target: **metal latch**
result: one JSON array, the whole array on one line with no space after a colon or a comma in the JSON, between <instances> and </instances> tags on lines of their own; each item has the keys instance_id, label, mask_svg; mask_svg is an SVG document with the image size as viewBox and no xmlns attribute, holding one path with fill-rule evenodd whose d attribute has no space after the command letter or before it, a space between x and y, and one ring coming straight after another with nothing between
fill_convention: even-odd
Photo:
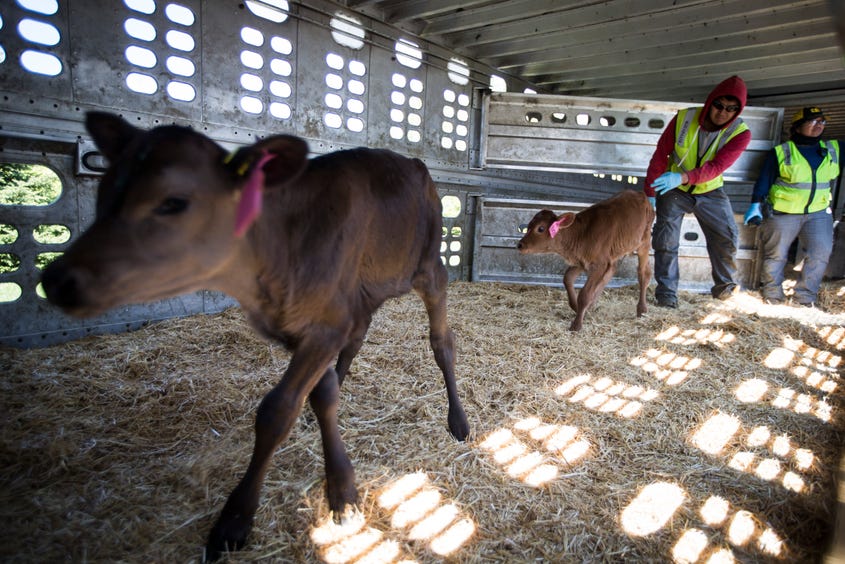
<instances>
[{"instance_id":1,"label":"metal latch","mask_svg":"<svg viewBox=\"0 0 845 564\"><path fill-rule=\"evenodd\" d=\"M77 152L76 175L101 175L108 169L108 161L104 156L97 148L93 141L89 139L80 139L77 144Z\"/></svg>"}]
</instances>

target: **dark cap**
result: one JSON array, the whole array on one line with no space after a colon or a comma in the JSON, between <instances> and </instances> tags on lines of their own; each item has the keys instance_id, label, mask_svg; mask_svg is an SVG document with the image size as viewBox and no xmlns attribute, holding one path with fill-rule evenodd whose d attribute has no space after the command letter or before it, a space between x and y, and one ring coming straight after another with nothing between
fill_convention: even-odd
<instances>
[{"instance_id":1,"label":"dark cap","mask_svg":"<svg viewBox=\"0 0 845 564\"><path fill-rule=\"evenodd\" d=\"M805 122L819 118L824 118L823 111L817 107L805 107L795 113L792 119L792 126L798 126Z\"/></svg>"}]
</instances>

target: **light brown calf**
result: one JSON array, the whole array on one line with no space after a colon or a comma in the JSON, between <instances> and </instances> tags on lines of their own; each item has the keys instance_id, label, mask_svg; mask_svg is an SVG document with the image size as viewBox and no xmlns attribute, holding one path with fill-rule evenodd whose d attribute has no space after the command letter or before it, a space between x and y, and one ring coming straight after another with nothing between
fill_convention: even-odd
<instances>
[{"instance_id":1,"label":"light brown calf","mask_svg":"<svg viewBox=\"0 0 845 564\"><path fill-rule=\"evenodd\" d=\"M612 276L618 261L627 254L636 253L638 257L638 279L640 294L637 306L637 317L647 312L646 292L652 273L649 258L654 210L643 193L628 190L597 203L576 214L571 212L558 216L550 210L540 210L529 223L526 233L516 246L521 253L557 253L570 265L564 273L563 281L570 306L576 313L569 330L577 331L581 329L586 311L593 305L600 293ZM587 281L577 296L573 284L579 274L587 271Z\"/></svg>"}]
</instances>

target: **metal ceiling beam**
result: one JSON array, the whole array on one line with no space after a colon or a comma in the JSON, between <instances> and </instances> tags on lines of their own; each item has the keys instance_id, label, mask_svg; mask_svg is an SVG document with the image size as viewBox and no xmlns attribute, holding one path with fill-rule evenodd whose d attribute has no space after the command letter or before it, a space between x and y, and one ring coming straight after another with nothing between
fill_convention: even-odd
<instances>
[{"instance_id":1,"label":"metal ceiling beam","mask_svg":"<svg viewBox=\"0 0 845 564\"><path fill-rule=\"evenodd\" d=\"M756 61L726 67L718 63L700 66L687 72L675 72L655 71L642 73L634 76L623 76L584 81L575 80L569 81L560 81L555 77L548 77L537 80L538 84L556 84L565 89L586 84L593 88L606 89L627 89L641 86L647 89L664 82L677 84L693 80L700 80L711 83L718 76L720 80L731 74L737 74L750 80L752 76L769 81L780 81L784 84L805 83L811 80L810 76L815 73L827 73L827 80L845 80L843 73L832 71L837 65L842 65L836 58L826 57L819 59L807 56L796 56L784 59L777 64L772 63L766 64ZM798 80L799 75L807 78ZM797 72L803 69L803 73Z\"/></svg>"},{"instance_id":2,"label":"metal ceiling beam","mask_svg":"<svg viewBox=\"0 0 845 564\"><path fill-rule=\"evenodd\" d=\"M791 19L792 23L788 26L781 25L781 18L770 17L762 18L751 29L746 21L741 21L734 25L729 24L722 27L716 37L709 28L693 29L663 35L659 37L617 36L612 40L596 41L593 33L591 42L588 34L580 41L567 46L540 49L532 53L523 53L505 56L490 55L487 59L496 67L505 70L518 67L521 72L536 74L546 72L561 62L579 58L598 60L603 57L618 64L621 60L642 61L659 61L665 57L669 58L706 52L744 48L754 49L773 44L785 44L792 41L794 46L804 39L809 41L820 36L825 37L828 45L835 44L835 34L829 25L829 18L815 12L803 14L803 19Z\"/></svg>"},{"instance_id":3,"label":"metal ceiling beam","mask_svg":"<svg viewBox=\"0 0 845 564\"><path fill-rule=\"evenodd\" d=\"M713 18L713 7L697 7L693 10L681 10L673 17L678 18L684 13L695 12L694 17L687 17L682 24L672 17L661 14L655 16L633 17L580 28L559 30L549 35L539 33L523 34L517 38L489 44L455 45L469 56L499 65L518 63L517 56L527 52L533 61L544 60L576 49L581 52L591 49L622 51L641 47L679 44L689 39L701 39L719 37L726 34L751 33L756 30L773 27L782 29L785 36L794 36L789 27L804 21L815 22L827 32L831 32L829 10L824 2L817 1L809 5L796 6L775 10L771 8L755 11L752 15L737 5L733 11L722 10L718 18ZM754 0L763 4L768 4L767 0ZM502 60L510 55L512 60ZM748 6L749 10L756 6Z\"/></svg>"},{"instance_id":4,"label":"metal ceiling beam","mask_svg":"<svg viewBox=\"0 0 845 564\"><path fill-rule=\"evenodd\" d=\"M387 23L395 24L409 21L417 19L425 19L457 11L465 10L475 5L486 3L485 0L404 0L387 7L385 11L388 21Z\"/></svg>"},{"instance_id":5,"label":"metal ceiling beam","mask_svg":"<svg viewBox=\"0 0 845 564\"><path fill-rule=\"evenodd\" d=\"M423 27L421 34L424 37L433 37L478 28L479 22L483 22L485 26L497 25L528 17L548 14L571 8L557 0L518 0L510 2L503 2L485 5L471 9L465 9L458 13L446 14L430 19L427 25ZM572 8L584 5L584 1L573 3Z\"/></svg>"},{"instance_id":6,"label":"metal ceiling beam","mask_svg":"<svg viewBox=\"0 0 845 564\"><path fill-rule=\"evenodd\" d=\"M831 45L830 38L820 37L807 40L784 41L773 45L771 50L743 47L732 49L719 49L721 45L672 57L655 58L653 66L640 64L636 61L650 60L647 53L621 56L618 64L614 64L612 56L586 57L561 61L556 65L543 65L542 72L535 72L531 69L519 69L518 74L534 80L540 77L546 81L566 82L612 80L634 76L642 76L654 73L688 73L729 66L738 70L749 66L765 67L791 60L804 60L811 62L822 60L833 60L839 65L833 72L842 71L838 47Z\"/></svg>"},{"instance_id":7,"label":"metal ceiling beam","mask_svg":"<svg viewBox=\"0 0 845 564\"><path fill-rule=\"evenodd\" d=\"M795 1L773 0L679 0L675 2L649 2L642 0L623 0L612 2L604 2L599 6L566 10L492 26L487 25L460 33L443 35L443 41L452 46L472 47L471 53L484 53L483 47L496 45L504 41L521 39L531 41L547 35L554 42L564 38L572 32L588 29L593 35L593 40L635 34L643 35L650 30L666 31L706 22L714 23L726 18L786 8L799 4ZM823 0L804 0L803 5L818 3L825 5Z\"/></svg>"}]
</instances>

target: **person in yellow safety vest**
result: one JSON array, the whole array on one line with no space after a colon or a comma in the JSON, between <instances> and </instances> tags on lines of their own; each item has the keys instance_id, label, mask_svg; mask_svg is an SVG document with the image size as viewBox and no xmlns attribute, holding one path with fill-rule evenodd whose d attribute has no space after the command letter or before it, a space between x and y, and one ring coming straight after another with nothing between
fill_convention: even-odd
<instances>
[{"instance_id":1,"label":"person in yellow safety vest","mask_svg":"<svg viewBox=\"0 0 845 564\"><path fill-rule=\"evenodd\" d=\"M746 224L759 224L764 259L761 274L761 293L766 302L776 304L786 301L783 288L784 272L791 245L797 238L805 254L800 277L794 288L794 302L800 305L811 307L817 303L818 293L833 247L833 215L830 207L833 189L843 169L839 141L825 141L821 139L826 123L823 111L817 107L804 107L793 116L790 131L790 140L773 148L768 154L754 188L751 205L743 218Z\"/></svg>"},{"instance_id":2,"label":"person in yellow safety vest","mask_svg":"<svg viewBox=\"0 0 845 564\"><path fill-rule=\"evenodd\" d=\"M685 213L692 213L698 220L706 241L714 284L711 289L712 297L724 300L732 296L737 289L735 264L738 230L729 197L723 189L723 172L737 160L751 141L751 132L739 116L746 104L747 87L740 77L732 76L715 87L702 106L680 110L663 131L649 163L644 190L656 210L656 219L653 231L655 298L659 306L674 308L678 306L677 293L680 274L678 256L682 224Z\"/></svg>"}]
</instances>

